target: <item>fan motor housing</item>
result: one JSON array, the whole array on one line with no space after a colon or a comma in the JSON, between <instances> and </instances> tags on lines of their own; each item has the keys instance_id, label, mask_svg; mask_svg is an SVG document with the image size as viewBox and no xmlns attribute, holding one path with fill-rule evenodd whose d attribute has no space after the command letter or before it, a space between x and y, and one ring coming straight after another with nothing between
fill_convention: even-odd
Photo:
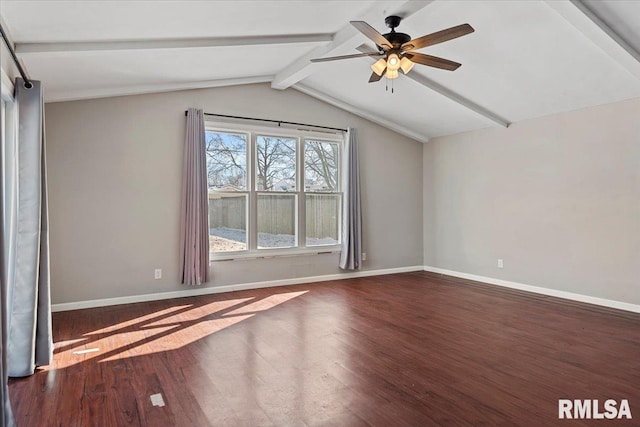
<instances>
[{"instance_id":1,"label":"fan motor housing","mask_svg":"<svg viewBox=\"0 0 640 427\"><path fill-rule=\"evenodd\" d=\"M388 33L382 35L394 46L392 47L397 48L401 45L411 40L411 38L408 34L395 32L395 28L398 27L403 17L392 15L385 18L385 24L392 30Z\"/></svg>"},{"instance_id":2,"label":"fan motor housing","mask_svg":"<svg viewBox=\"0 0 640 427\"><path fill-rule=\"evenodd\" d=\"M411 37L407 34L393 31L391 32L383 35L394 47L398 47L404 43L405 43L411 40Z\"/></svg>"}]
</instances>

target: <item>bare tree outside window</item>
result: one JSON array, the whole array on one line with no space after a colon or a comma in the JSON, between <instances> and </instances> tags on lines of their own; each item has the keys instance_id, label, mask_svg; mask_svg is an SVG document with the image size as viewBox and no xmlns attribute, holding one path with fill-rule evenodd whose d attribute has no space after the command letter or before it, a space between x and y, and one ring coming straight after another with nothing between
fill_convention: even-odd
<instances>
[{"instance_id":1,"label":"bare tree outside window","mask_svg":"<svg viewBox=\"0 0 640 427\"><path fill-rule=\"evenodd\" d=\"M258 136L256 143L256 164L257 168L256 173L256 183L258 191L296 191L296 139L280 137Z\"/></svg>"},{"instance_id":2,"label":"bare tree outside window","mask_svg":"<svg viewBox=\"0 0 640 427\"><path fill-rule=\"evenodd\" d=\"M331 142L312 140L305 140L305 191L336 192L339 186L338 179L339 145Z\"/></svg>"},{"instance_id":3,"label":"bare tree outside window","mask_svg":"<svg viewBox=\"0 0 640 427\"><path fill-rule=\"evenodd\" d=\"M206 132L207 167L208 187L216 190L223 189L227 191L240 190L246 190L247 184L247 167L246 163L247 153L247 136L243 134L235 134L215 132Z\"/></svg>"}]
</instances>

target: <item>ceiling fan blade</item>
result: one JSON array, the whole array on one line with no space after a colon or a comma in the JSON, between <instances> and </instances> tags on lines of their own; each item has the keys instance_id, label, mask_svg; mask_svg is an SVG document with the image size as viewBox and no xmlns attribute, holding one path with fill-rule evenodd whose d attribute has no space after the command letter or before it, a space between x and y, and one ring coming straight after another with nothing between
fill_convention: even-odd
<instances>
[{"instance_id":1,"label":"ceiling fan blade","mask_svg":"<svg viewBox=\"0 0 640 427\"><path fill-rule=\"evenodd\" d=\"M392 46L386 38L367 23L363 21L350 21L351 24L363 34L379 46L386 50L391 49Z\"/></svg>"},{"instance_id":2,"label":"ceiling fan blade","mask_svg":"<svg viewBox=\"0 0 640 427\"><path fill-rule=\"evenodd\" d=\"M383 54L384 53L374 52L368 52L366 53L353 54L347 55L339 56L323 58L317 58L309 60L312 62L322 62L338 60L354 58L372 56L382 56Z\"/></svg>"},{"instance_id":3,"label":"ceiling fan blade","mask_svg":"<svg viewBox=\"0 0 640 427\"><path fill-rule=\"evenodd\" d=\"M444 42L456 38L466 35L475 31L473 27L468 23L453 27L414 39L402 44L401 48L403 51L414 50Z\"/></svg>"},{"instance_id":4,"label":"ceiling fan blade","mask_svg":"<svg viewBox=\"0 0 640 427\"><path fill-rule=\"evenodd\" d=\"M372 74L368 82L370 83L379 81L385 74L386 72L386 67L380 76L374 72Z\"/></svg>"},{"instance_id":5,"label":"ceiling fan blade","mask_svg":"<svg viewBox=\"0 0 640 427\"><path fill-rule=\"evenodd\" d=\"M370 53L372 54L379 51L373 48L366 44L362 44L356 48L356 50L362 53ZM381 53L382 56L385 53Z\"/></svg>"},{"instance_id":6,"label":"ceiling fan blade","mask_svg":"<svg viewBox=\"0 0 640 427\"><path fill-rule=\"evenodd\" d=\"M412 62L437 68L453 71L460 67L462 64L452 61L446 59L420 53L408 52L403 55L408 58Z\"/></svg>"}]
</instances>

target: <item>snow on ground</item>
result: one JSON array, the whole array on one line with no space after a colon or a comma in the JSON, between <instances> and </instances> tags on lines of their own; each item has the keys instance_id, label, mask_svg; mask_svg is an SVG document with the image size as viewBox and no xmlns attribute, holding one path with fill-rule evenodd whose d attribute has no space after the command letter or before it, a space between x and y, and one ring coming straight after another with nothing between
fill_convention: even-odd
<instances>
[{"instance_id":1,"label":"snow on ground","mask_svg":"<svg viewBox=\"0 0 640 427\"><path fill-rule=\"evenodd\" d=\"M238 242L246 243L246 234L245 230L223 227L216 228L211 228L208 233L212 236L216 236L221 238L230 240Z\"/></svg>"},{"instance_id":2,"label":"snow on ground","mask_svg":"<svg viewBox=\"0 0 640 427\"><path fill-rule=\"evenodd\" d=\"M210 228L210 247L212 252L235 251L246 249L246 230L223 227ZM295 245L295 236L287 234L277 234L258 232L258 248L291 247ZM332 238L327 237L323 238L307 238L307 245L328 245L338 243Z\"/></svg>"},{"instance_id":3,"label":"snow on ground","mask_svg":"<svg viewBox=\"0 0 640 427\"><path fill-rule=\"evenodd\" d=\"M225 252L246 250L246 243L238 242L211 235L210 234L209 239L210 252Z\"/></svg>"}]
</instances>

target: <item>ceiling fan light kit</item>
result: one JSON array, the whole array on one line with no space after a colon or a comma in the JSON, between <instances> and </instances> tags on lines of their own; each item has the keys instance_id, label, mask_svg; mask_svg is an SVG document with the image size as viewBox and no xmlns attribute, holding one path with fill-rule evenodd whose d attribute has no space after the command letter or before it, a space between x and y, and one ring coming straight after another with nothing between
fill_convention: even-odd
<instances>
[{"instance_id":1,"label":"ceiling fan light kit","mask_svg":"<svg viewBox=\"0 0 640 427\"><path fill-rule=\"evenodd\" d=\"M399 74L398 70L395 70L387 69L387 73L386 71L385 76L388 79L394 79L398 78Z\"/></svg>"},{"instance_id":2,"label":"ceiling fan light kit","mask_svg":"<svg viewBox=\"0 0 640 427\"><path fill-rule=\"evenodd\" d=\"M382 75L387 67L386 60L383 58L378 60L378 61L371 65L371 68L374 73L379 76L383 76Z\"/></svg>"},{"instance_id":3,"label":"ceiling fan light kit","mask_svg":"<svg viewBox=\"0 0 640 427\"><path fill-rule=\"evenodd\" d=\"M400 67L405 75L408 74L415 64L411 61L405 56L404 55L400 61Z\"/></svg>"},{"instance_id":4,"label":"ceiling fan light kit","mask_svg":"<svg viewBox=\"0 0 640 427\"><path fill-rule=\"evenodd\" d=\"M392 70L397 71L400 67L400 59L399 57L396 53L392 53L387 56L387 66L389 70Z\"/></svg>"},{"instance_id":5,"label":"ceiling fan light kit","mask_svg":"<svg viewBox=\"0 0 640 427\"><path fill-rule=\"evenodd\" d=\"M385 19L385 23L392 30L386 34L381 34L364 21L351 21L352 25L376 44L377 50L363 53L324 58L311 59L311 62L320 62L371 56L383 56L371 66L373 73L369 79L369 83L379 81L383 76L389 79L396 79L399 75L399 68L404 74L408 74L416 63L419 64L450 71L454 71L462 65L459 63L442 58L415 52L417 50L469 34L475 31L470 24L463 24L414 39L407 34L396 32L395 28L399 26L402 18L393 14Z\"/></svg>"}]
</instances>

